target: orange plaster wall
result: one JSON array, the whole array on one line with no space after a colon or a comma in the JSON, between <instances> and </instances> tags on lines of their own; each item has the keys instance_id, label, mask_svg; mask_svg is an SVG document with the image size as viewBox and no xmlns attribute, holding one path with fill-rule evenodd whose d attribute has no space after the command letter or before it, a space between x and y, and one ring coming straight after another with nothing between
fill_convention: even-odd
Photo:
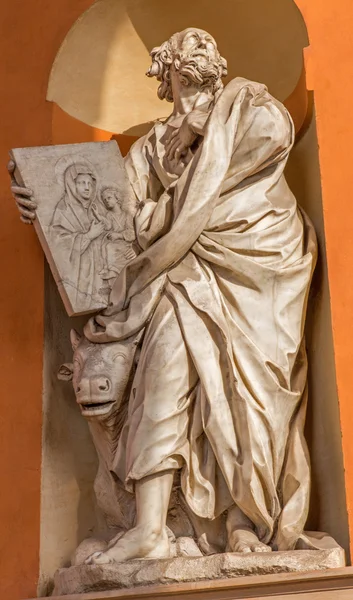
<instances>
[{"instance_id":1,"label":"orange plaster wall","mask_svg":"<svg viewBox=\"0 0 353 600\"><path fill-rule=\"evenodd\" d=\"M0 359L1 369L0 414L0 453L1 475L0 510L0 599L13 600L36 595L39 567L41 433L42 395L43 299L43 254L32 229L21 224L9 192L9 180L6 170L9 149L18 146L51 144L52 120L52 106L44 100L51 66L62 39L75 20L91 4L93 0L28 1L12 0L1 2L0 71L1 90L0 99L0 202L1 206L0 251L1 290L0 299L1 329Z\"/></svg>"},{"instance_id":2,"label":"orange plaster wall","mask_svg":"<svg viewBox=\"0 0 353 600\"><path fill-rule=\"evenodd\" d=\"M8 149L15 146L47 144L61 140L52 138L52 106L45 102L46 87L52 62L63 38L75 20L91 4L92 0L31 1L13 0L1 5L2 33L0 37L1 77L0 111L1 119L0 158L0 199L2 210L0 253L2 280L0 307L2 319L0 355L2 370L0 401L1 419L0 451L2 476L0 500L1 546L0 581L1 597L12 600L35 595L38 576L41 437L43 313L43 256L33 231L19 223L18 216L9 197L9 183L5 167ZM353 186L352 150L353 128L351 92L353 87L351 62L353 54L353 0L296 0L307 23L311 45L311 58L308 64L308 77L314 88L319 142L335 349L345 459L348 506L353 534L353 445L350 440L353 406L351 389L353 324L353 287L350 283L350 274L353 269L353 214L350 203ZM75 141L89 141L91 133L81 131L81 137L75 134ZM130 140L118 140L126 144L125 152ZM60 142L74 141L67 137Z\"/></svg>"},{"instance_id":3,"label":"orange plaster wall","mask_svg":"<svg viewBox=\"0 0 353 600\"><path fill-rule=\"evenodd\" d=\"M353 0L295 0L301 10L308 28L310 47L307 53L307 70L308 84L314 91L317 121L325 229L328 265L337 383L340 408L347 502L350 528L351 550L353 537L353 448L352 435L353 417L352 384L353 362L353 141L353 80L352 76L353 46Z\"/></svg>"}]
</instances>

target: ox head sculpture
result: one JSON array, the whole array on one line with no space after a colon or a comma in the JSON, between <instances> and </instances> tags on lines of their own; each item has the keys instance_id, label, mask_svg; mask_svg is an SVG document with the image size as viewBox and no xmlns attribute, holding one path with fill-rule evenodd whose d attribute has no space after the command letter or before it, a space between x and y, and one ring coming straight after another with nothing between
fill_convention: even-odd
<instances>
[{"instance_id":1,"label":"ox head sculpture","mask_svg":"<svg viewBox=\"0 0 353 600\"><path fill-rule=\"evenodd\" d=\"M84 336L80 336L76 330L71 330L70 336L73 352L73 362L61 365L58 374L59 380L72 381L75 394L83 416L90 419L104 419L110 416L119 409L126 398L135 370L139 353L139 345L143 331L125 340L116 342L97 344L91 342Z\"/></svg>"}]
</instances>

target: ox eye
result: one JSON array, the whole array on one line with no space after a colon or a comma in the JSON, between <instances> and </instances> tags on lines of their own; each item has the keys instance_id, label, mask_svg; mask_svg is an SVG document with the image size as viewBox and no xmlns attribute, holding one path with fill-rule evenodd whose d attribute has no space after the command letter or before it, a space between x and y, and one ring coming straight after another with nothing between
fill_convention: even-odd
<instances>
[{"instance_id":1,"label":"ox eye","mask_svg":"<svg viewBox=\"0 0 353 600\"><path fill-rule=\"evenodd\" d=\"M126 362L127 360L127 356L124 354L119 352L115 356L114 354L113 361L114 361L118 359L121 359Z\"/></svg>"}]
</instances>

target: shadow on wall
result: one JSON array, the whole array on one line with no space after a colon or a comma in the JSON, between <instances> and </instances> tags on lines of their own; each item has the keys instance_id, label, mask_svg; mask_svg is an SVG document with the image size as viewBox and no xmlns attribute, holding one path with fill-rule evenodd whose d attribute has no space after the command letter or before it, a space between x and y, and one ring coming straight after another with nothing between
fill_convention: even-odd
<instances>
[{"instance_id":1,"label":"shadow on wall","mask_svg":"<svg viewBox=\"0 0 353 600\"><path fill-rule=\"evenodd\" d=\"M51 579L58 567L69 565L71 555L81 541L92 534L96 527L96 515L93 483L98 463L96 454L86 422L81 415L71 384L57 380L57 372L61 363L72 361L72 351L69 338L70 329L74 327L81 330L88 317L69 318L66 313L47 262L45 268L45 310L44 333L43 398L43 433L41 511L41 548L39 593L44 596L51 592Z\"/></svg>"},{"instance_id":2,"label":"shadow on wall","mask_svg":"<svg viewBox=\"0 0 353 600\"><path fill-rule=\"evenodd\" d=\"M311 530L327 531L346 550L348 559L349 553L348 519L346 503L342 447L338 397L337 393L331 318L329 285L327 268L318 147L315 119L315 114L306 133L293 149L289 159L286 171L286 178L299 203L312 220L318 237L319 253L318 263L314 275L309 301L306 332L309 366L309 401L306 434L309 445L312 467L312 487L311 508L307 528Z\"/></svg>"},{"instance_id":3,"label":"shadow on wall","mask_svg":"<svg viewBox=\"0 0 353 600\"><path fill-rule=\"evenodd\" d=\"M156 95L157 82L144 76L150 64L149 50L169 38L171 34L190 26L200 27L209 31L218 41L220 51L228 60L230 80L236 76L244 76L267 84L272 94L281 100L287 98L294 89L302 71L303 61L303 48L308 45L307 31L303 18L293 0L218 0L216 12L214 3L204 0L179 0L177 9L173 0L98 0L75 24L67 35L54 63L48 89L48 99L57 103L65 112L91 126L107 131L138 135L141 124L166 116L170 113L170 104L159 101Z\"/></svg>"}]
</instances>

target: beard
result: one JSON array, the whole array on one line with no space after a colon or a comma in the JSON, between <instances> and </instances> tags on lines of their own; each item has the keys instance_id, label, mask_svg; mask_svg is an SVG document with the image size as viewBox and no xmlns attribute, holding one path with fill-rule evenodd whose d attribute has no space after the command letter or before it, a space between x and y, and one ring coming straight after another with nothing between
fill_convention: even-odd
<instances>
[{"instance_id":1,"label":"beard","mask_svg":"<svg viewBox=\"0 0 353 600\"><path fill-rule=\"evenodd\" d=\"M202 89L206 87L210 87L214 88L215 84L219 81L221 76L220 65L214 54L210 55L208 51L201 48L198 48L193 51L188 53L185 57L181 56L178 70L180 75L185 81L185 85L193 85Z\"/></svg>"},{"instance_id":2,"label":"beard","mask_svg":"<svg viewBox=\"0 0 353 600\"><path fill-rule=\"evenodd\" d=\"M222 77L227 75L227 61L221 57L216 48L206 48L196 45L186 50L173 48L169 41L164 43L159 47L154 48L151 53L152 59L152 64L146 75L150 77L156 77L161 83L157 91L158 96L161 100L165 99L169 102L173 102L173 98L170 75L170 70L173 63L180 75L182 83L186 86L194 86L202 90L209 87L213 94L223 88Z\"/></svg>"}]
</instances>

